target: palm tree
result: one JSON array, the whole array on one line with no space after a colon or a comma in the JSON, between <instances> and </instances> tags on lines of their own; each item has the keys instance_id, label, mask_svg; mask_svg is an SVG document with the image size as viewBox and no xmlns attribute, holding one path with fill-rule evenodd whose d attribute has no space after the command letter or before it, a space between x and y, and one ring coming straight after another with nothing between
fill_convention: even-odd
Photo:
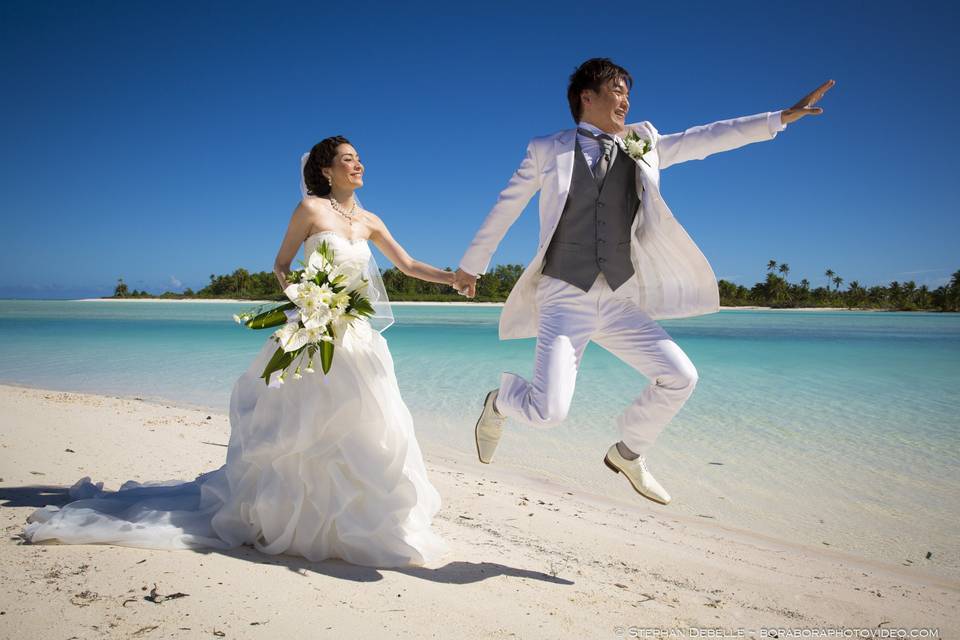
<instances>
[{"instance_id":1,"label":"palm tree","mask_svg":"<svg viewBox=\"0 0 960 640\"><path fill-rule=\"evenodd\" d=\"M949 283L937 291L942 290L944 295L943 302L943 310L948 311L955 311L960 310L960 270L953 272Z\"/></svg>"},{"instance_id":2,"label":"palm tree","mask_svg":"<svg viewBox=\"0 0 960 640\"><path fill-rule=\"evenodd\" d=\"M843 282L843 278L839 276L835 276L833 279L834 284L835 283L836 287L835 291L838 291L839 289L840 284Z\"/></svg>"},{"instance_id":3,"label":"palm tree","mask_svg":"<svg viewBox=\"0 0 960 640\"><path fill-rule=\"evenodd\" d=\"M784 279L786 280L788 274L790 269L787 263L781 263L779 267L779 272L784 274Z\"/></svg>"},{"instance_id":4,"label":"palm tree","mask_svg":"<svg viewBox=\"0 0 960 640\"><path fill-rule=\"evenodd\" d=\"M901 284L897 281L892 281L889 285L888 289L889 291L889 304L892 306L897 307L900 305L901 293Z\"/></svg>"},{"instance_id":5,"label":"palm tree","mask_svg":"<svg viewBox=\"0 0 960 640\"><path fill-rule=\"evenodd\" d=\"M931 301L929 289L927 285L921 285L918 289L917 304L919 308L923 309L927 309L931 307Z\"/></svg>"},{"instance_id":6,"label":"palm tree","mask_svg":"<svg viewBox=\"0 0 960 640\"><path fill-rule=\"evenodd\" d=\"M244 285L249 276L249 272L243 268L237 268L233 274L237 289L236 297L241 298L242 296Z\"/></svg>"},{"instance_id":7,"label":"palm tree","mask_svg":"<svg viewBox=\"0 0 960 640\"><path fill-rule=\"evenodd\" d=\"M903 284L904 306L907 309L912 309L916 307L915 301L916 283L912 280Z\"/></svg>"},{"instance_id":8,"label":"palm tree","mask_svg":"<svg viewBox=\"0 0 960 640\"><path fill-rule=\"evenodd\" d=\"M808 290L809 288L810 283L809 283L808 279L805 278L800 281L801 286L804 290Z\"/></svg>"},{"instance_id":9,"label":"palm tree","mask_svg":"<svg viewBox=\"0 0 960 640\"><path fill-rule=\"evenodd\" d=\"M952 274L950 283L949 287L952 289L960 289L960 269Z\"/></svg>"},{"instance_id":10,"label":"palm tree","mask_svg":"<svg viewBox=\"0 0 960 640\"><path fill-rule=\"evenodd\" d=\"M825 272L825 274L824 274L828 279L828 291L829 289L829 285L832 278L836 275L834 271L833 270L828 268Z\"/></svg>"},{"instance_id":11,"label":"palm tree","mask_svg":"<svg viewBox=\"0 0 960 640\"><path fill-rule=\"evenodd\" d=\"M848 288L850 303L848 306L858 306L858 304L861 300L863 296L863 290L857 280L855 280L850 282Z\"/></svg>"},{"instance_id":12,"label":"palm tree","mask_svg":"<svg viewBox=\"0 0 960 640\"><path fill-rule=\"evenodd\" d=\"M766 267L768 271L772 270L777 268L777 262L771 259L768 263L767 267Z\"/></svg>"}]
</instances>

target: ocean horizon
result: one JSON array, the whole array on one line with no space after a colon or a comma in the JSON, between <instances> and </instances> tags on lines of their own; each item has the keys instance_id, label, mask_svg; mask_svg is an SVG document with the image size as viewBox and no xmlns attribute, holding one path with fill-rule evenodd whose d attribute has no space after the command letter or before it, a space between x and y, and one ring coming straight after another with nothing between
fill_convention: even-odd
<instances>
[{"instance_id":1,"label":"ocean horizon","mask_svg":"<svg viewBox=\"0 0 960 640\"><path fill-rule=\"evenodd\" d=\"M798 543L837 549L891 562L917 562L932 552L931 571L960 577L960 554L956 547L960 518L960 418L960 315L921 312L732 310L660 323L690 356L701 377L694 393L648 454L648 465L674 498L667 509ZM0 383L70 391L137 397L226 413L234 380L245 370L270 333L237 326L231 315L252 306L250 302L155 304L139 301L0 300ZM473 453L473 427L486 391L497 386L502 370L531 376L535 340L498 340L499 305L427 303L395 306L396 323L384 332L392 353L403 398L412 412L418 437L428 456L432 444ZM648 383L644 377L593 343L584 355L568 420L553 429L536 429L509 420L495 463L543 475L575 488L604 493L622 490L623 477L612 474L601 462L607 447L618 439L614 419Z\"/></svg>"}]
</instances>

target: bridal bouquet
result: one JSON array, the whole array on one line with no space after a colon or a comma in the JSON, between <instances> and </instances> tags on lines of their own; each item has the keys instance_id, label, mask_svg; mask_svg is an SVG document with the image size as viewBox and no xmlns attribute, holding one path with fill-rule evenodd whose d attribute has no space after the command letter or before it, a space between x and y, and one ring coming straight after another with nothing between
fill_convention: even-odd
<instances>
[{"instance_id":1,"label":"bridal bouquet","mask_svg":"<svg viewBox=\"0 0 960 640\"><path fill-rule=\"evenodd\" d=\"M290 301L262 311L263 305L233 316L235 321L252 329L272 328L282 325L271 337L279 346L261 375L267 385L272 372L281 370L277 383L282 384L293 362L308 356L305 372L313 373L313 358L318 352L323 372L328 373L332 364L334 348L352 322L360 318L374 315L374 309L363 291L369 282L364 276L363 265L348 260L335 265L333 251L324 240L305 262L299 261L305 268L290 273L287 278L290 283L283 291ZM299 362L293 374L294 379L302 378Z\"/></svg>"}]
</instances>

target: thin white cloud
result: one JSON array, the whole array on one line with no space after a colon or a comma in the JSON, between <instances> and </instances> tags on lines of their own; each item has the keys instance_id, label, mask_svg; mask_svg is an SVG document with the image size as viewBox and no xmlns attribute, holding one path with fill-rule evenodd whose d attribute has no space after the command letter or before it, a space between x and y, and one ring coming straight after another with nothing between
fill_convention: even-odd
<instances>
[{"instance_id":1,"label":"thin white cloud","mask_svg":"<svg viewBox=\"0 0 960 640\"><path fill-rule=\"evenodd\" d=\"M934 272L949 269L946 267L942 268L926 269L910 271L895 272L894 275L911 275L916 274Z\"/></svg>"},{"instance_id":2,"label":"thin white cloud","mask_svg":"<svg viewBox=\"0 0 960 640\"><path fill-rule=\"evenodd\" d=\"M169 282L172 287L178 289L183 287L182 282L173 275L170 275L170 279Z\"/></svg>"}]
</instances>

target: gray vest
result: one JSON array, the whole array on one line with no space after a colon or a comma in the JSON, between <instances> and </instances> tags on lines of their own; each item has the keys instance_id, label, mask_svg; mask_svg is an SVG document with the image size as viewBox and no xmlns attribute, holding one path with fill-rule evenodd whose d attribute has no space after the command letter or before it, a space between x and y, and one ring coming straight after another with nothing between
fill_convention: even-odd
<instances>
[{"instance_id":1,"label":"gray vest","mask_svg":"<svg viewBox=\"0 0 960 640\"><path fill-rule=\"evenodd\" d=\"M598 275L602 271L610 287L615 290L635 273L631 259L631 228L640 203L635 186L635 164L621 149L617 149L600 190L577 142L574 151L574 165L570 189L559 221L545 255L542 273L565 281L588 292Z\"/></svg>"}]
</instances>

